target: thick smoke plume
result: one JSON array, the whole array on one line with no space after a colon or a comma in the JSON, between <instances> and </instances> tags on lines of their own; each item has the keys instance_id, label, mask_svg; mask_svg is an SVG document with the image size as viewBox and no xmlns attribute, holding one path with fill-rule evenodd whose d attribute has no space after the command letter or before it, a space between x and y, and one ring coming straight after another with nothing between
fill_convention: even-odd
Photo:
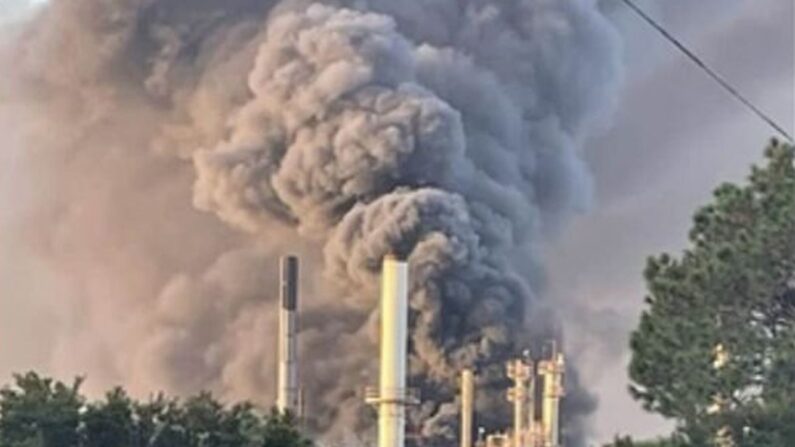
<instances>
[{"instance_id":1,"label":"thick smoke plume","mask_svg":"<svg viewBox=\"0 0 795 447\"><path fill-rule=\"evenodd\" d=\"M49 3L3 50L2 63L11 73L0 87L9 115L1 125L25 134L25 155L36 176L38 204L26 213L25 230L37 253L50 261L65 294L57 305L72 310L54 353L55 369L86 372L106 382L122 382L143 393L154 388L184 393L207 387L225 397L271 403L273 395L275 262L279 253L298 252L306 260L302 349L305 392L312 426L329 441L367 432L373 414L363 407L359 388L376 377L378 271L382 257L391 252L408 258L412 269L410 381L422 390L425 403L413 412L413 425L428 443L445 443L456 437L456 377L461 366L478 367L481 390L477 404L482 423L493 428L504 424L503 361L555 332L553 305L542 300L540 246L570 214L588 203L590 182L578 150L611 106L620 77L616 36L594 0L386 0L325 2L242 0L62 0ZM567 419L570 441L580 439L580 420L594 405L573 379Z\"/></svg>"}]
</instances>

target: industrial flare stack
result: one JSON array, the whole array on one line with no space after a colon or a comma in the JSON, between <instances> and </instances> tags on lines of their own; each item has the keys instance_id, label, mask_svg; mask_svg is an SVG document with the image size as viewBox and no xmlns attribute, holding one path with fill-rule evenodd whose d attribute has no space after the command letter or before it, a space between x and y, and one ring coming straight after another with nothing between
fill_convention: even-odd
<instances>
[{"instance_id":1,"label":"industrial flare stack","mask_svg":"<svg viewBox=\"0 0 795 447\"><path fill-rule=\"evenodd\" d=\"M297 350L297 337L298 323L297 318L299 262L297 256L283 256L280 262L280 288L278 356L279 354L278 373L277 409L282 412L289 412L297 416L301 413Z\"/></svg>"},{"instance_id":2,"label":"industrial flare stack","mask_svg":"<svg viewBox=\"0 0 795 447\"><path fill-rule=\"evenodd\" d=\"M384 258L382 266L381 295L381 329L380 380L378 392L367 392L366 401L378 407L378 447L403 447L405 442L406 406L415 403L406 387L406 376L408 337L408 264L391 255Z\"/></svg>"},{"instance_id":3,"label":"industrial flare stack","mask_svg":"<svg viewBox=\"0 0 795 447\"><path fill-rule=\"evenodd\" d=\"M562 447L560 443L560 401L564 395L563 378L565 371L565 361L562 353L558 352L556 346L552 342L548 357L534 365L527 354L521 358L510 361L506 366L506 373L513 383L507 394L508 400L513 404L514 412L513 429L506 433L495 433L488 436L478 447ZM462 386L462 421L466 410L463 404L463 396L466 391ZM537 416L537 397L541 398L540 417ZM540 394L536 392L538 383L541 383ZM466 447L463 442L465 435L462 430L462 447Z\"/></svg>"}]
</instances>

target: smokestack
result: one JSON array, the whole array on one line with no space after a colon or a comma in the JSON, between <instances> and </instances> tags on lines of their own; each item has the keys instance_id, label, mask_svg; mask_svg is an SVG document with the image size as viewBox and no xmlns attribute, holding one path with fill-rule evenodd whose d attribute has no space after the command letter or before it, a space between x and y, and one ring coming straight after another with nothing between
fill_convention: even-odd
<instances>
[{"instance_id":1,"label":"smokestack","mask_svg":"<svg viewBox=\"0 0 795 447\"><path fill-rule=\"evenodd\" d=\"M473 433L474 405L475 382L474 377L474 372L470 369L463 369L461 376L461 447L473 447L472 437Z\"/></svg>"},{"instance_id":2,"label":"smokestack","mask_svg":"<svg viewBox=\"0 0 795 447\"><path fill-rule=\"evenodd\" d=\"M565 369L565 364L563 354L559 353L553 343L549 359L541 362L539 365L539 372L543 377L544 384L543 391L543 404L542 423L544 439L545 440L544 447L559 447L559 414L560 400L564 394L563 383L563 377Z\"/></svg>"},{"instance_id":3,"label":"smokestack","mask_svg":"<svg viewBox=\"0 0 795 447\"><path fill-rule=\"evenodd\" d=\"M406 262L400 260L389 254L383 261L382 270L381 311L381 343L380 380L378 396L368 396L367 402L378 405L379 418L378 429L378 447L403 447L405 440L405 407L409 402L407 397L406 382L408 311L408 267Z\"/></svg>"},{"instance_id":4,"label":"smokestack","mask_svg":"<svg viewBox=\"0 0 795 447\"><path fill-rule=\"evenodd\" d=\"M279 321L279 341L278 388L277 407L279 411L298 415L300 411L296 341L297 325L297 314L299 262L297 256L283 256L280 262L280 298Z\"/></svg>"}]
</instances>

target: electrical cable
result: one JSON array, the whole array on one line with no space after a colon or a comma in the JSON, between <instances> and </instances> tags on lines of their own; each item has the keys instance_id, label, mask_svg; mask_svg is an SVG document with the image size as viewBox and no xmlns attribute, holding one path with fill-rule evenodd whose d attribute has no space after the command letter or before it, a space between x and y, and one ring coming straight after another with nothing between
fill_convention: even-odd
<instances>
[{"instance_id":1,"label":"electrical cable","mask_svg":"<svg viewBox=\"0 0 795 447\"><path fill-rule=\"evenodd\" d=\"M620 0L624 3L672 44L737 100L749 109L788 141L793 144L793 137L770 117L743 95L724 78L709 66L693 52L686 47L682 42L675 37L653 18L631 0Z\"/></svg>"}]
</instances>

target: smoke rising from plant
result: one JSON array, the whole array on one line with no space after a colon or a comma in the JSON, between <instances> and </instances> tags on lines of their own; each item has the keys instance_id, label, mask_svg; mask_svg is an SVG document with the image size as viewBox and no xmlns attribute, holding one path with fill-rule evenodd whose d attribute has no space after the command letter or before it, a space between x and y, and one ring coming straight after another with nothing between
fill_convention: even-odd
<instances>
[{"instance_id":1,"label":"smoke rising from plant","mask_svg":"<svg viewBox=\"0 0 795 447\"><path fill-rule=\"evenodd\" d=\"M429 1L306 1L64 0L50 4L2 51L3 64L16 61L0 87L8 106L25 104L0 126L23 126L26 158L41 178L35 206L25 216L27 239L62 277L66 296L57 304L72 311L54 353L55 367L125 383L142 393L157 387L182 393L206 387L225 397L271 403L273 393L276 256L295 251L305 259L302 328L302 378L314 429L333 440L366 430L371 417L357 390L376 378L378 272L382 256L392 252L408 258L412 271L410 381L422 390L425 403L412 415L421 432L436 443L455 437L457 370L474 365L480 372L478 407L484 425L499 425L505 410L501 384L504 361L556 328L554 323L540 323L552 305L543 302L540 244L589 199L589 177L578 150L612 105L620 79L618 41L595 0ZM569 418L571 440L579 437L579 421L593 406L574 379Z\"/></svg>"}]
</instances>

